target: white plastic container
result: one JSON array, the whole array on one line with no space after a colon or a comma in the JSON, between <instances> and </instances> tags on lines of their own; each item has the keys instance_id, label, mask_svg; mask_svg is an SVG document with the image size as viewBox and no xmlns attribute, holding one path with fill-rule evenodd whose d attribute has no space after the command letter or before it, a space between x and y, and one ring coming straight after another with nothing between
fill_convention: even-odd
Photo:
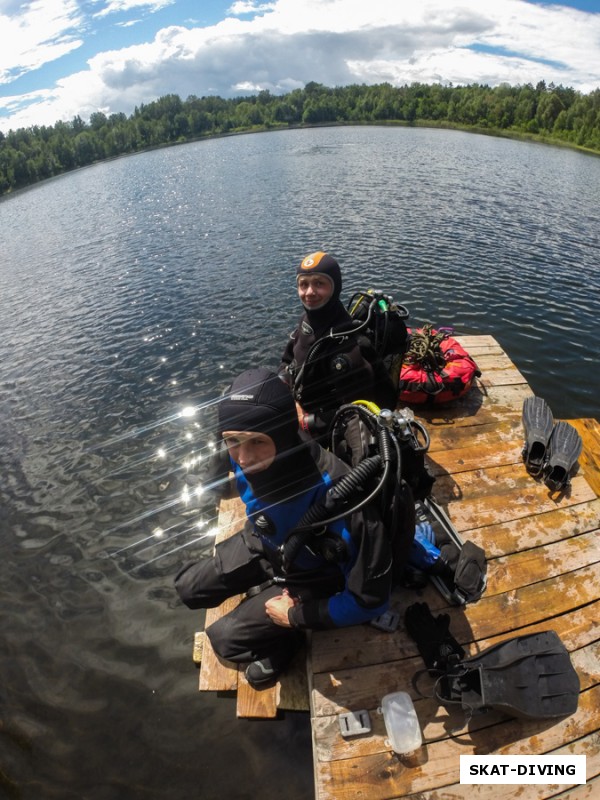
<instances>
[{"instance_id":1,"label":"white plastic container","mask_svg":"<svg viewBox=\"0 0 600 800\"><path fill-rule=\"evenodd\" d=\"M385 695L382 700L381 709L391 748L398 754L406 754L418 749L422 743L422 734L412 699L407 692L400 691Z\"/></svg>"}]
</instances>

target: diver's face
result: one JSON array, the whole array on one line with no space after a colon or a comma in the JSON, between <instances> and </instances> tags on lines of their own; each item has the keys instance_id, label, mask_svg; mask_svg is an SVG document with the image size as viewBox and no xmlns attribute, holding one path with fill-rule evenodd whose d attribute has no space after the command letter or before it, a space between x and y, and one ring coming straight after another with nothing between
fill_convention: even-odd
<instances>
[{"instance_id":1,"label":"diver's face","mask_svg":"<svg viewBox=\"0 0 600 800\"><path fill-rule=\"evenodd\" d=\"M299 276L297 283L298 293L301 302L305 308L315 310L325 305L332 296L334 289L333 282L326 276L322 274L314 274L307 276Z\"/></svg>"},{"instance_id":2,"label":"diver's face","mask_svg":"<svg viewBox=\"0 0 600 800\"><path fill-rule=\"evenodd\" d=\"M272 438L266 434L258 432L252 432L224 431L222 435L224 442L233 461L238 464L245 474L253 474L267 469L274 461L276 454L276 446Z\"/></svg>"}]
</instances>

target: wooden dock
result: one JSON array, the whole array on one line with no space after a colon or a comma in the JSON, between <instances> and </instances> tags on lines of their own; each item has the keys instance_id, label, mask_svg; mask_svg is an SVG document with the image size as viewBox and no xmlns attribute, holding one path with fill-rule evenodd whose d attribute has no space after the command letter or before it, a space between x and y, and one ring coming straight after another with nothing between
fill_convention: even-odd
<instances>
[{"instance_id":1,"label":"wooden dock","mask_svg":"<svg viewBox=\"0 0 600 800\"><path fill-rule=\"evenodd\" d=\"M600 796L600 644L598 634L600 583L600 426L596 420L571 420L583 436L584 450L569 492L558 497L528 475L520 458L523 439L520 409L531 388L498 344L491 336L457 337L477 362L482 374L478 387L451 406L417 413L431 435L429 466L436 478L433 493L465 540L470 540L484 548L488 561L488 586L481 600L464 608L449 607L431 584L419 592L403 589L394 593L392 607L402 616L408 604L425 600L434 613L449 613L451 632L471 655L492 643L525 633L554 628L570 652L581 683L579 707L575 715L557 722L509 719L493 712L473 718L465 727L462 711L450 712L434 700L422 698L411 683L416 672L425 666L402 623L394 633L380 632L370 625L313 633L307 646L307 678L313 739L316 800L390 800L410 796L432 800L457 800L471 796L482 798L519 797L528 800L556 797L575 799ZM460 785L458 757L462 754L586 754L588 784L570 788L566 785ZM200 671L200 689L238 691L238 716L274 717L278 708L304 708L301 659L293 673L272 689L254 692L234 666L221 663L205 646ZM384 694L405 689L413 698L423 734L424 746L409 759L394 754L387 742L383 717L377 712ZM371 733L349 738L341 737L338 714L367 709L372 727ZM239 518L239 509L227 508L228 519Z\"/></svg>"}]
</instances>

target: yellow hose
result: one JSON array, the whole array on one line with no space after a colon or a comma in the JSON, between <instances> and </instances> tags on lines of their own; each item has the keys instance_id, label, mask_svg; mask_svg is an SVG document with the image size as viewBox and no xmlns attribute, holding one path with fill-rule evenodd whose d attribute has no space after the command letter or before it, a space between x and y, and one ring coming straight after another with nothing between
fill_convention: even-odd
<instances>
[{"instance_id":1,"label":"yellow hose","mask_svg":"<svg viewBox=\"0 0 600 800\"><path fill-rule=\"evenodd\" d=\"M364 400L356 400L351 404L360 405L365 407L375 415L379 415L381 410L379 406L372 401Z\"/></svg>"}]
</instances>

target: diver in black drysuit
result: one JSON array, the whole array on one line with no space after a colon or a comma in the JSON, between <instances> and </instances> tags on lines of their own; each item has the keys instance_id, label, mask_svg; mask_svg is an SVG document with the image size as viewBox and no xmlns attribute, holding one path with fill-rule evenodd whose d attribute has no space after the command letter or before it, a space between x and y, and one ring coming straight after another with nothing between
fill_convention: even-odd
<instances>
[{"instance_id":1,"label":"diver in black drysuit","mask_svg":"<svg viewBox=\"0 0 600 800\"><path fill-rule=\"evenodd\" d=\"M237 378L219 406L219 434L227 433L227 448L216 454L211 476L214 484L230 470L234 473L237 490L246 507L247 518L240 531L216 546L215 556L185 565L175 578L176 589L184 603L192 609L215 607L231 596L252 591L237 608L208 627L206 632L217 655L234 662L252 662L245 673L253 686L272 680L285 668L297 648L303 629L335 628L366 622L387 611L391 589L391 552L389 540L376 505L368 505L346 518L330 523L325 534L305 542L290 565L283 564L280 547L308 509L322 499L330 486L349 471L349 467L314 441L300 440L295 404L288 387L277 375L264 369L250 369ZM254 438L268 448L272 444L272 461L264 469L246 465L246 473L232 455L242 462L239 446L253 446Z\"/></svg>"},{"instance_id":2,"label":"diver in black drysuit","mask_svg":"<svg viewBox=\"0 0 600 800\"><path fill-rule=\"evenodd\" d=\"M397 400L395 387L384 364L377 354L369 338L363 334L354 332L355 324L340 299L342 284L341 270L336 259L324 252L317 252L305 257L295 272L299 294L306 310L292 333L283 354L279 371L292 388L296 401L306 416L306 429L317 436L326 432L335 412L341 405L360 399L373 401L382 408L395 408ZM309 294L303 293L303 286L319 276L329 282L331 294L321 305ZM336 332L348 332L345 336L330 341L326 338L332 330ZM324 340L321 347L313 351L314 358L308 355L319 340Z\"/></svg>"}]
</instances>

